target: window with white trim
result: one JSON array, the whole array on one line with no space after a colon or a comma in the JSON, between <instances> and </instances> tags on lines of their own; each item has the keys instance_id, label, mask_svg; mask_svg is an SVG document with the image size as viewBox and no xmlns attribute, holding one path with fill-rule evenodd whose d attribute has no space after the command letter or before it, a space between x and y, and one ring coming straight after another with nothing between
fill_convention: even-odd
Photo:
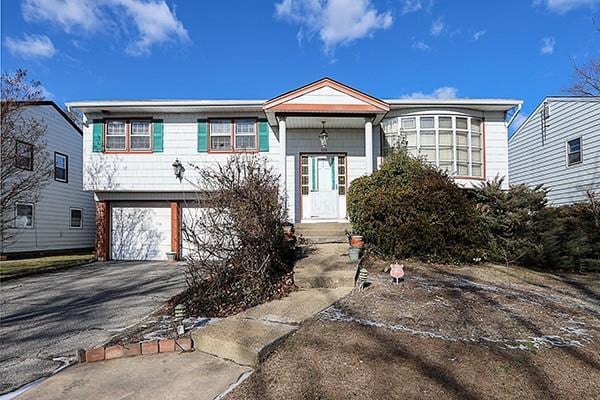
<instances>
[{"instance_id":1,"label":"window with white trim","mask_svg":"<svg viewBox=\"0 0 600 400\"><path fill-rule=\"evenodd\" d=\"M54 152L54 179L59 182L64 182L64 183L68 182L68 156L57 152Z\"/></svg>"},{"instance_id":2,"label":"window with white trim","mask_svg":"<svg viewBox=\"0 0 600 400\"><path fill-rule=\"evenodd\" d=\"M81 208L70 208L70 228L73 229L82 229L83 217L82 219L83 211Z\"/></svg>"},{"instance_id":3,"label":"window with white trim","mask_svg":"<svg viewBox=\"0 0 600 400\"><path fill-rule=\"evenodd\" d=\"M130 133L130 150L134 151L145 150L150 150L151 142L151 136L150 129L151 125L149 120L132 120L130 123L131 132Z\"/></svg>"},{"instance_id":4,"label":"window with white trim","mask_svg":"<svg viewBox=\"0 0 600 400\"><path fill-rule=\"evenodd\" d=\"M34 224L34 205L31 203L17 203L15 211L15 226L18 228L33 228Z\"/></svg>"},{"instance_id":5,"label":"window with white trim","mask_svg":"<svg viewBox=\"0 0 600 400\"><path fill-rule=\"evenodd\" d=\"M16 155L15 159L16 165L19 168L27 170L33 170L33 145L19 140L16 140Z\"/></svg>"},{"instance_id":6,"label":"window with white trim","mask_svg":"<svg viewBox=\"0 0 600 400\"><path fill-rule=\"evenodd\" d=\"M210 120L210 149L214 151L228 151L232 150L232 122L228 120Z\"/></svg>"},{"instance_id":7,"label":"window with white trim","mask_svg":"<svg viewBox=\"0 0 600 400\"><path fill-rule=\"evenodd\" d=\"M582 138L580 137L567 141L566 145L567 157L567 165L569 166L581 163L582 161Z\"/></svg>"},{"instance_id":8,"label":"window with white trim","mask_svg":"<svg viewBox=\"0 0 600 400\"><path fill-rule=\"evenodd\" d=\"M456 176L479 178L483 177L483 146L482 141L483 121L478 118L464 116L442 115L424 115L422 116L400 117L388 118L382 122L384 155L395 149L405 147L409 153L422 157L432 164Z\"/></svg>"},{"instance_id":9,"label":"window with white trim","mask_svg":"<svg viewBox=\"0 0 600 400\"><path fill-rule=\"evenodd\" d=\"M125 121L112 120L106 122L106 150L111 151L120 151L118 150L126 151L126 125Z\"/></svg>"},{"instance_id":10,"label":"window with white trim","mask_svg":"<svg viewBox=\"0 0 600 400\"><path fill-rule=\"evenodd\" d=\"M256 150L256 120L235 120L235 146L236 150Z\"/></svg>"}]
</instances>

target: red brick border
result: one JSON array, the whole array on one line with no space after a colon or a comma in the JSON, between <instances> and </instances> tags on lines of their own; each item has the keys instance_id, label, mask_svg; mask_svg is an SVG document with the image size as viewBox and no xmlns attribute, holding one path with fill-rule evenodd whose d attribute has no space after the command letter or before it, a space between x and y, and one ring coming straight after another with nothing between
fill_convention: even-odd
<instances>
[{"instance_id":1,"label":"red brick border","mask_svg":"<svg viewBox=\"0 0 600 400\"><path fill-rule=\"evenodd\" d=\"M176 339L165 339L143 342L133 343L121 345L105 346L88 350L79 355L80 362L93 362L142 355L147 355L160 353L177 352L188 352L193 351L193 343L192 339L187 337Z\"/></svg>"}]
</instances>

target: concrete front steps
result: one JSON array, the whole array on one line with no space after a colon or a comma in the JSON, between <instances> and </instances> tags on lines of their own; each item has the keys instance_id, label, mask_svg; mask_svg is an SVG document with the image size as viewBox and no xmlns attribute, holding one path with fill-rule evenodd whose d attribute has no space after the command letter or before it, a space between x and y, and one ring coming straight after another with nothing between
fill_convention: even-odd
<instances>
[{"instance_id":1,"label":"concrete front steps","mask_svg":"<svg viewBox=\"0 0 600 400\"><path fill-rule=\"evenodd\" d=\"M282 340L295 331L304 320L321 311L350 292L352 288L301 289L282 299L273 301L257 306L196 331L193 335L194 344L196 349L225 359L231 360L239 364L254 367L268 356Z\"/></svg>"},{"instance_id":2,"label":"concrete front steps","mask_svg":"<svg viewBox=\"0 0 600 400\"><path fill-rule=\"evenodd\" d=\"M295 225L296 236L304 240L309 243L347 243L346 231L351 231L351 223L341 223L333 222L331 223L301 223Z\"/></svg>"},{"instance_id":3,"label":"concrete front steps","mask_svg":"<svg viewBox=\"0 0 600 400\"><path fill-rule=\"evenodd\" d=\"M297 329L303 321L310 318L346 295L353 289L356 264L348 261L347 244L321 244L314 245L305 251L306 256L297 262L295 268L295 281L299 290L282 299L262 304L198 330L192 334L195 349L244 365L254 367L263 360L276 348L278 344Z\"/></svg>"}]
</instances>

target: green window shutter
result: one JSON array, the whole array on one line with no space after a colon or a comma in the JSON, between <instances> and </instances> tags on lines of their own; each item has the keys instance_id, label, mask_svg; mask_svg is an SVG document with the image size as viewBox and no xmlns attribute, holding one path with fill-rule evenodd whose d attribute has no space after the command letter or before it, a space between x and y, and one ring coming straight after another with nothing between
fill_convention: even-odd
<instances>
[{"instance_id":1,"label":"green window shutter","mask_svg":"<svg viewBox=\"0 0 600 400\"><path fill-rule=\"evenodd\" d=\"M197 152L208 152L208 121L199 119L197 122Z\"/></svg>"},{"instance_id":2,"label":"green window shutter","mask_svg":"<svg viewBox=\"0 0 600 400\"><path fill-rule=\"evenodd\" d=\"M163 152L163 145L164 141L163 136L163 120L159 119L153 121L153 133L152 152Z\"/></svg>"},{"instance_id":3,"label":"green window shutter","mask_svg":"<svg viewBox=\"0 0 600 400\"><path fill-rule=\"evenodd\" d=\"M103 150L103 120L99 119L94 119L93 122L93 152L102 152Z\"/></svg>"},{"instance_id":4,"label":"green window shutter","mask_svg":"<svg viewBox=\"0 0 600 400\"><path fill-rule=\"evenodd\" d=\"M268 122L266 121L259 121L258 124L258 140L259 144L258 148L260 152L268 152L269 150L269 129Z\"/></svg>"}]
</instances>

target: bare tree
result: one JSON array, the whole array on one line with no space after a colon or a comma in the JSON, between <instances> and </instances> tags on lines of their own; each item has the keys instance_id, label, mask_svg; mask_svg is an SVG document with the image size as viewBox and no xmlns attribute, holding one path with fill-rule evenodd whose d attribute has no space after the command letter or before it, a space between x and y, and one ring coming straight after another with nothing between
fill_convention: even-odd
<instances>
[{"instance_id":1,"label":"bare tree","mask_svg":"<svg viewBox=\"0 0 600 400\"><path fill-rule=\"evenodd\" d=\"M572 95L583 96L600 96L600 59L593 59L580 66L574 65L576 79L572 85L565 90Z\"/></svg>"},{"instance_id":2,"label":"bare tree","mask_svg":"<svg viewBox=\"0 0 600 400\"><path fill-rule=\"evenodd\" d=\"M592 58L584 64L579 66L574 63L575 80L574 80L573 84L565 89L570 94L578 96L600 96L600 59L596 58ZM594 25L596 26L596 30L600 33L600 28L594 20Z\"/></svg>"},{"instance_id":3,"label":"bare tree","mask_svg":"<svg viewBox=\"0 0 600 400\"><path fill-rule=\"evenodd\" d=\"M27 116L25 111L31 102L43 99L40 81L27 81L27 72L23 70L18 70L12 75L3 72L1 77L0 142L1 189L0 198L0 242L2 249L13 242L20 231L15 229L16 219L16 203L35 203L38 199L43 188L48 182L53 172L52 161L46 149L46 127L43 122L33 117Z\"/></svg>"},{"instance_id":4,"label":"bare tree","mask_svg":"<svg viewBox=\"0 0 600 400\"><path fill-rule=\"evenodd\" d=\"M186 253L187 277L191 302L190 306L203 315L221 316L236 312L284 294L293 287L291 272L291 258L284 242L283 225L288 216L279 189L279 177L268 168L264 159L247 155L230 157L226 163L207 168L191 167L198 173L196 210L189 210L182 222L183 226L184 249Z\"/></svg>"}]
</instances>

